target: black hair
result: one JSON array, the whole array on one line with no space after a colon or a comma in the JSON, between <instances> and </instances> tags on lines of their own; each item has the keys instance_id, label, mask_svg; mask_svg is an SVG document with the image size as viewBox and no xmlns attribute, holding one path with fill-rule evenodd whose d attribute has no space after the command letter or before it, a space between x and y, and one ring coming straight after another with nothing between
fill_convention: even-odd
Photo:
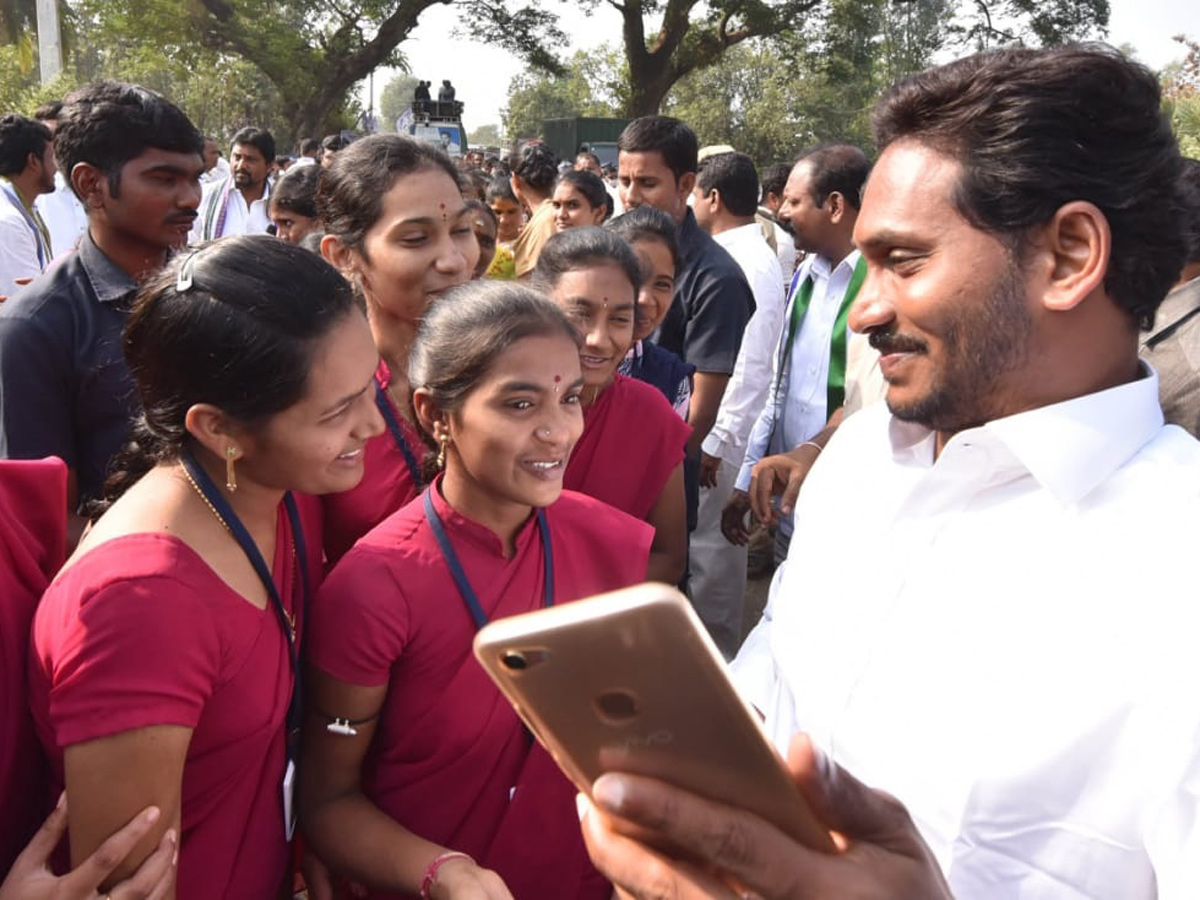
<instances>
[{"instance_id":1,"label":"black hair","mask_svg":"<svg viewBox=\"0 0 1200 900\"><path fill-rule=\"evenodd\" d=\"M468 396L486 376L498 357L517 342L528 337L564 336L578 348L582 342L577 330L554 303L535 290L513 282L476 280L455 287L444 294L423 317L409 356L408 378L411 391L421 389L429 393L440 410L450 415L460 409ZM425 471L433 470L433 436L425 435L430 451L426 458Z\"/></svg>"},{"instance_id":2,"label":"black hair","mask_svg":"<svg viewBox=\"0 0 1200 900\"><path fill-rule=\"evenodd\" d=\"M34 112L33 117L40 121L56 121L64 103L60 100L54 100L39 105Z\"/></svg>"},{"instance_id":3,"label":"black hair","mask_svg":"<svg viewBox=\"0 0 1200 900\"><path fill-rule=\"evenodd\" d=\"M680 260L676 225L670 216L658 209L647 205L642 205L619 216L606 223L605 228L618 236L631 246L642 241L654 240L659 242L669 249L676 272L680 266Z\"/></svg>"},{"instance_id":4,"label":"black hair","mask_svg":"<svg viewBox=\"0 0 1200 900\"><path fill-rule=\"evenodd\" d=\"M459 170L458 180L461 192L465 198L474 199L481 202L485 199L491 180L481 169L474 168Z\"/></svg>"},{"instance_id":5,"label":"black hair","mask_svg":"<svg viewBox=\"0 0 1200 900\"><path fill-rule=\"evenodd\" d=\"M508 177L493 177L487 186L485 201L490 204L493 200L500 199L507 200L513 203L518 203L517 199L512 189L510 181Z\"/></svg>"},{"instance_id":6,"label":"black hair","mask_svg":"<svg viewBox=\"0 0 1200 900\"><path fill-rule=\"evenodd\" d=\"M761 185L761 202L765 202L768 195L772 194L781 197L793 166L786 163L776 163L767 167L762 171L760 179Z\"/></svg>"},{"instance_id":7,"label":"black hair","mask_svg":"<svg viewBox=\"0 0 1200 900\"><path fill-rule=\"evenodd\" d=\"M493 226L498 227L498 220L495 214L487 204L477 199L468 199L465 204L466 208L479 212L489 219L493 224Z\"/></svg>"},{"instance_id":8,"label":"black hair","mask_svg":"<svg viewBox=\"0 0 1200 900\"><path fill-rule=\"evenodd\" d=\"M299 144L299 154L302 156L314 154L321 150L321 144L315 138L303 138Z\"/></svg>"},{"instance_id":9,"label":"black hair","mask_svg":"<svg viewBox=\"0 0 1200 900\"><path fill-rule=\"evenodd\" d=\"M631 121L621 133L617 143L619 151L634 153L658 152L666 165L672 171L677 183L685 174L697 172L698 164L698 141L695 133L687 124L678 119L665 116L644 116Z\"/></svg>"},{"instance_id":10,"label":"black hair","mask_svg":"<svg viewBox=\"0 0 1200 900\"><path fill-rule=\"evenodd\" d=\"M135 421L131 440L115 459L101 499L89 505L88 515L98 516L153 466L177 459L190 438L184 422L189 409L200 402L214 405L239 424L254 429L303 398L317 344L341 319L357 310L350 287L333 267L309 251L264 235L227 237L176 257L164 270L141 288L125 329L124 353L136 383L142 411ZM180 274L190 278L190 285L180 287Z\"/></svg>"},{"instance_id":11,"label":"black hair","mask_svg":"<svg viewBox=\"0 0 1200 900\"><path fill-rule=\"evenodd\" d=\"M276 152L275 140L269 131L252 126L246 126L239 130L233 137L231 141L231 147L239 144L253 146L258 150L268 164L275 160Z\"/></svg>"},{"instance_id":12,"label":"black hair","mask_svg":"<svg viewBox=\"0 0 1200 900\"><path fill-rule=\"evenodd\" d=\"M1021 251L1030 230L1049 221L1064 204L1079 200L1092 203L1105 215L1113 238L1105 284L1106 293L1142 328L1151 328L1157 306L1179 276L1185 258L1181 199L1176 185L1182 161L1169 123L1162 112L1159 82L1150 70L1102 43L1042 49L1008 49L983 52L913 76L892 87L879 102L874 117L875 140L881 151L898 140L912 140L955 159L962 169L952 202L968 223L1004 239L1014 251Z\"/></svg>"},{"instance_id":13,"label":"black hair","mask_svg":"<svg viewBox=\"0 0 1200 900\"><path fill-rule=\"evenodd\" d=\"M547 291L552 290L564 274L607 262L616 264L628 278L636 298L640 290L642 279L640 263L630 246L615 231L599 227L584 227L558 232L548 239L539 255L533 277L535 285Z\"/></svg>"},{"instance_id":14,"label":"black hair","mask_svg":"<svg viewBox=\"0 0 1200 900\"><path fill-rule=\"evenodd\" d=\"M172 152L202 156L203 137L181 110L161 95L140 86L120 82L104 81L86 85L68 94L63 102L54 139L55 155L66 180L74 186L70 177L75 165L84 161L94 166L106 176L112 197L119 196L121 170L126 164L151 148Z\"/></svg>"},{"instance_id":15,"label":"black hair","mask_svg":"<svg viewBox=\"0 0 1200 900\"><path fill-rule=\"evenodd\" d=\"M458 171L445 153L432 145L397 135L379 134L360 139L338 153L320 178L317 196L317 209L326 233L335 236L347 247L362 253L364 236L380 217L384 196L400 177L424 170L442 171L458 186Z\"/></svg>"},{"instance_id":16,"label":"black hair","mask_svg":"<svg viewBox=\"0 0 1200 900\"><path fill-rule=\"evenodd\" d=\"M520 143L512 152L509 162L512 174L524 181L532 190L547 194L551 191L558 176L558 165L559 161L553 151L543 142L534 140Z\"/></svg>"},{"instance_id":17,"label":"black hair","mask_svg":"<svg viewBox=\"0 0 1200 900\"><path fill-rule=\"evenodd\" d=\"M1185 211L1183 232L1187 249L1186 260L1190 262L1200 262L1200 160L1184 158L1179 180L1180 192Z\"/></svg>"},{"instance_id":18,"label":"black hair","mask_svg":"<svg viewBox=\"0 0 1200 900\"><path fill-rule=\"evenodd\" d=\"M316 198L319 182L322 171L321 167L314 165L305 165L290 170L276 181L269 198L271 207L292 212L311 218L317 218Z\"/></svg>"},{"instance_id":19,"label":"black hair","mask_svg":"<svg viewBox=\"0 0 1200 900\"><path fill-rule=\"evenodd\" d=\"M27 167L29 154L34 154L38 159L42 159L46 147L53 139L48 127L40 121L15 114L0 116L0 176L8 177L18 175Z\"/></svg>"},{"instance_id":20,"label":"black hair","mask_svg":"<svg viewBox=\"0 0 1200 900\"><path fill-rule=\"evenodd\" d=\"M810 193L813 203L818 207L822 207L832 193L838 193L856 210L861 208L862 191L871 168L871 162L862 150L852 145L844 144L821 144L803 154L797 161L807 163L810 169Z\"/></svg>"},{"instance_id":21,"label":"black hair","mask_svg":"<svg viewBox=\"0 0 1200 900\"><path fill-rule=\"evenodd\" d=\"M603 181L593 173L581 170L570 170L559 176L558 183L566 183L571 185L582 194L592 208L603 207L611 212L611 200Z\"/></svg>"},{"instance_id":22,"label":"black hair","mask_svg":"<svg viewBox=\"0 0 1200 900\"><path fill-rule=\"evenodd\" d=\"M337 152L343 150L352 143L340 133L335 133L326 136L321 140L321 149Z\"/></svg>"},{"instance_id":23,"label":"black hair","mask_svg":"<svg viewBox=\"0 0 1200 900\"><path fill-rule=\"evenodd\" d=\"M599 157L592 151L586 148L579 150L576 154L575 159L577 160L581 157L588 157L599 168L601 165Z\"/></svg>"},{"instance_id":24,"label":"black hair","mask_svg":"<svg viewBox=\"0 0 1200 900\"><path fill-rule=\"evenodd\" d=\"M757 209L758 193L758 179L753 161L745 153L727 152L709 156L700 163L697 178L697 186L705 196L714 190L718 191L722 202L732 215L742 217L753 216Z\"/></svg>"}]
</instances>

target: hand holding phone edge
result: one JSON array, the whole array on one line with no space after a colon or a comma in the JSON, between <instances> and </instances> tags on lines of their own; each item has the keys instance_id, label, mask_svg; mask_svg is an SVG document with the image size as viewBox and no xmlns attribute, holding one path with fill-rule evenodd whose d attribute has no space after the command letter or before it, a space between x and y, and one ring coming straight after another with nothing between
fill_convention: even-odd
<instances>
[{"instance_id":1,"label":"hand holding phone edge","mask_svg":"<svg viewBox=\"0 0 1200 900\"><path fill-rule=\"evenodd\" d=\"M805 735L796 735L788 752L788 770L814 813L837 836L840 852L832 855L811 850L749 812L712 802L660 781L614 773L601 776L593 786L591 803L583 799L582 830L593 863L623 893L634 898L670 896L683 900L759 896L773 900L830 900L848 895L893 900L951 900L952 896L939 867L903 806L889 795L868 787L820 754ZM664 856L628 835L630 827L655 831L709 865L708 869ZM713 874L713 870L725 873L725 880Z\"/></svg>"}]
</instances>

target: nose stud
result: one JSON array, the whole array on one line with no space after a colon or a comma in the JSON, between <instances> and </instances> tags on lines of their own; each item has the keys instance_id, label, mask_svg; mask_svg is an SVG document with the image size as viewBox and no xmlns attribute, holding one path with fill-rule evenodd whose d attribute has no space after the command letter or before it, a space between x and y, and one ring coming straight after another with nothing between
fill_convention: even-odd
<instances>
[{"instance_id":1,"label":"nose stud","mask_svg":"<svg viewBox=\"0 0 1200 900\"><path fill-rule=\"evenodd\" d=\"M551 439L552 435L550 428L544 428L539 431L539 436L548 441Z\"/></svg>"}]
</instances>

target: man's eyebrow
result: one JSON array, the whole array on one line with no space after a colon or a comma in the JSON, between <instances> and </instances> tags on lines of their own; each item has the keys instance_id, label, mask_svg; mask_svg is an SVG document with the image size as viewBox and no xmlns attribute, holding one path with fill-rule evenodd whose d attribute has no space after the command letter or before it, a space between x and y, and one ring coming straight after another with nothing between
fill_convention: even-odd
<instances>
[{"instance_id":1,"label":"man's eyebrow","mask_svg":"<svg viewBox=\"0 0 1200 900\"><path fill-rule=\"evenodd\" d=\"M884 228L873 232L866 238L856 242L860 250L873 249L878 249L882 247L897 245L904 246L919 243L913 233L891 228Z\"/></svg>"}]
</instances>

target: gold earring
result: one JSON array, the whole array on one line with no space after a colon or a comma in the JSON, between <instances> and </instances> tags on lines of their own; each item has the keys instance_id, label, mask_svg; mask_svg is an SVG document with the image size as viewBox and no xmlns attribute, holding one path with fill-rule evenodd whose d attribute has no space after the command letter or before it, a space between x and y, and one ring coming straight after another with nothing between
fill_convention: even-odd
<instances>
[{"instance_id":1,"label":"gold earring","mask_svg":"<svg viewBox=\"0 0 1200 900\"><path fill-rule=\"evenodd\" d=\"M226 450L226 484L227 490L231 493L236 492L237 488L237 484L235 470L235 463L236 449L232 446L228 446Z\"/></svg>"},{"instance_id":2,"label":"gold earring","mask_svg":"<svg viewBox=\"0 0 1200 900\"><path fill-rule=\"evenodd\" d=\"M449 435L446 433L442 433L439 438L439 449L436 461L436 465L438 469L443 469L445 465L447 447L449 443Z\"/></svg>"}]
</instances>

